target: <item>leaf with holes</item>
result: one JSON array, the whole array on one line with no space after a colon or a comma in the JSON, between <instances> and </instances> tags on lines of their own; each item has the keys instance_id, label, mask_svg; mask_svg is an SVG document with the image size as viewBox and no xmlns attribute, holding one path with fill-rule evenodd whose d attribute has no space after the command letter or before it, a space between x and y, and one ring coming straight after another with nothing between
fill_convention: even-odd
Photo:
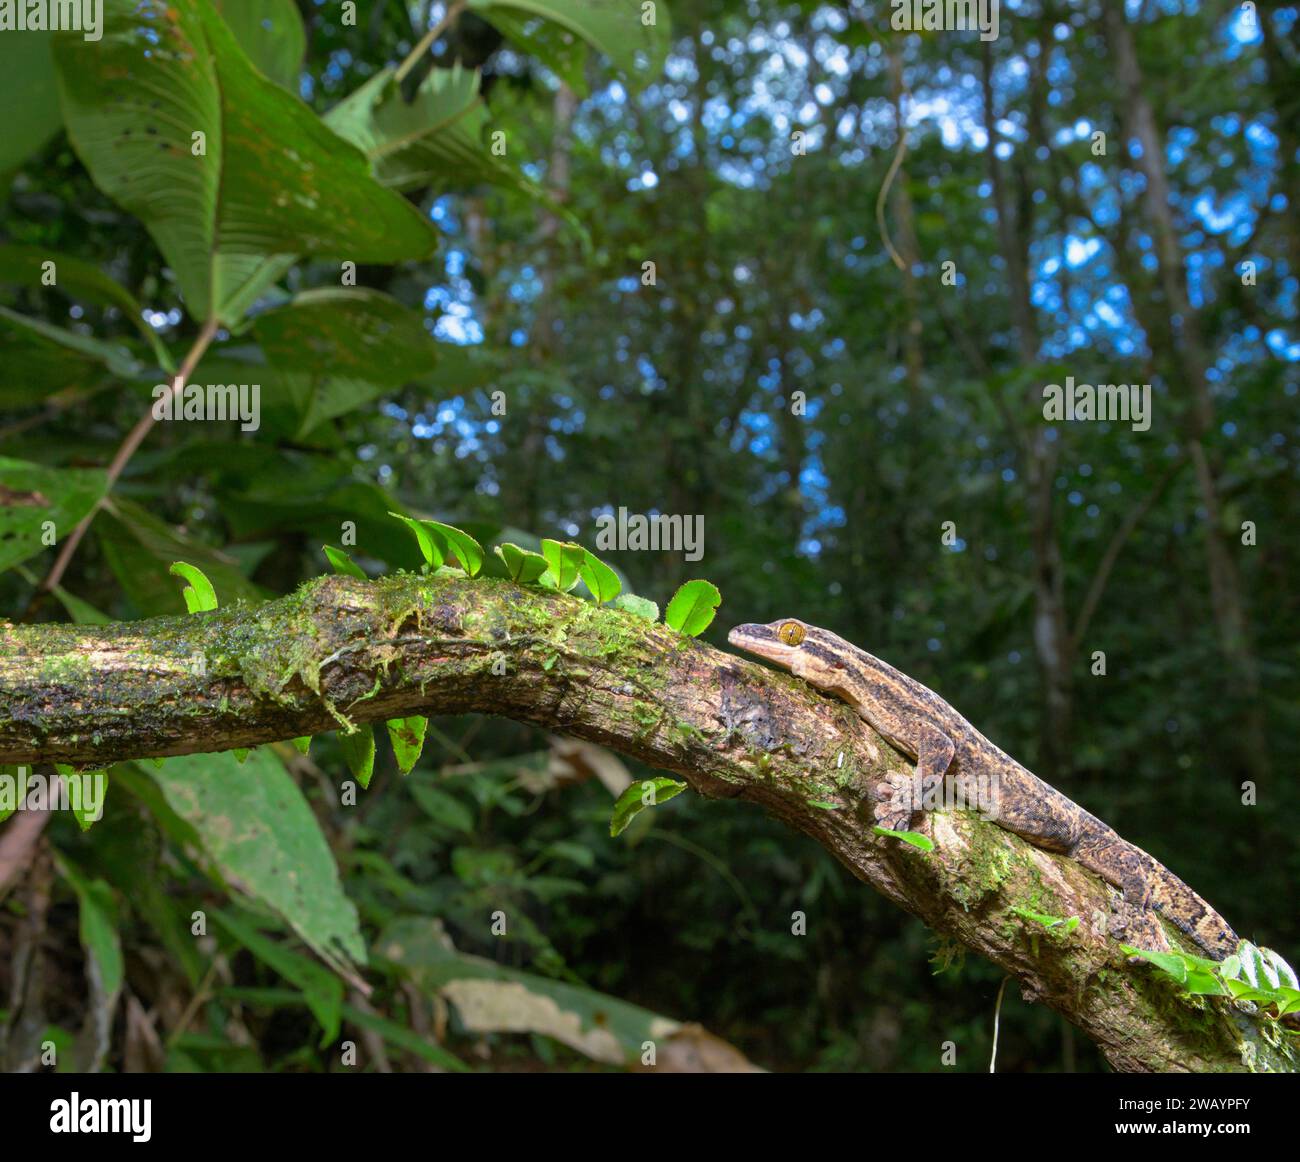
<instances>
[{"instance_id":1,"label":"leaf with holes","mask_svg":"<svg viewBox=\"0 0 1300 1162\"><path fill-rule=\"evenodd\" d=\"M226 881L272 908L335 970L345 974L367 958L355 907L343 891L332 852L301 790L269 748L259 747L242 766L228 753L191 755L168 758L148 776L162 791L168 807L196 834L204 852Z\"/></svg>"},{"instance_id":2,"label":"leaf with holes","mask_svg":"<svg viewBox=\"0 0 1300 1162\"><path fill-rule=\"evenodd\" d=\"M81 519L95 507L104 494L106 487L106 474L99 470L46 467L0 456L0 573L44 551L59 539L68 535Z\"/></svg>"},{"instance_id":3,"label":"leaf with holes","mask_svg":"<svg viewBox=\"0 0 1300 1162\"><path fill-rule=\"evenodd\" d=\"M400 772L405 777L413 768L421 755L429 720L423 716L412 716L387 721L386 725Z\"/></svg>"}]
</instances>

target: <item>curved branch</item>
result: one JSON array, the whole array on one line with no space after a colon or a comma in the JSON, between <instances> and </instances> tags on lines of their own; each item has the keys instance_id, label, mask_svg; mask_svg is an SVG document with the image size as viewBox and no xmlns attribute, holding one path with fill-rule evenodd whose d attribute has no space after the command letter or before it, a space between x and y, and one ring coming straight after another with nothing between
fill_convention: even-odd
<instances>
[{"instance_id":1,"label":"curved branch","mask_svg":"<svg viewBox=\"0 0 1300 1162\"><path fill-rule=\"evenodd\" d=\"M870 807L888 772L908 768L905 759L865 728L849 707L799 682L641 619L571 597L494 580L404 575L368 582L342 577L317 578L286 599L188 616L102 626L0 626L0 763L53 761L102 767L116 760L229 749L416 713L483 713L500 715L602 744L685 778L700 795L751 800L822 844L856 875L935 930L990 958L1018 980L1023 994L1060 1012L1096 1042L1116 1068L1130 1070L1291 1069L1287 1051L1269 1046L1257 1027L1218 1001L1180 1001L1158 973L1127 965L1114 936L1127 914L1118 894L1072 861L1044 852L969 812L927 814L921 826L937 845L931 854L873 832ZM1081 918L1074 930L1046 929L1022 912Z\"/></svg>"}]
</instances>

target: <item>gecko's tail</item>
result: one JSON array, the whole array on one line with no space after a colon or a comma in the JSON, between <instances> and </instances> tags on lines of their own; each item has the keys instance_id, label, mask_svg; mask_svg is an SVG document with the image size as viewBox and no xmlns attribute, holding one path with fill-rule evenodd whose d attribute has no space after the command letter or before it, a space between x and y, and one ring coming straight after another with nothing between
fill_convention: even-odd
<instances>
[{"instance_id":1,"label":"gecko's tail","mask_svg":"<svg viewBox=\"0 0 1300 1162\"><path fill-rule=\"evenodd\" d=\"M1187 935L1213 960L1223 960L1236 950L1238 938L1228 922L1184 882L1147 853L1142 852L1150 864L1147 880L1148 902L1153 909Z\"/></svg>"}]
</instances>

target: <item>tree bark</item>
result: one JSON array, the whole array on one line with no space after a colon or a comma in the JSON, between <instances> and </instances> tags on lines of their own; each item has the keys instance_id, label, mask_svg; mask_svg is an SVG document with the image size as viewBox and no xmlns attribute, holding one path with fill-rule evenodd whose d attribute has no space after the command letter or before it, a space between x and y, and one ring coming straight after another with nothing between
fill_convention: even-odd
<instances>
[{"instance_id":1,"label":"tree bark","mask_svg":"<svg viewBox=\"0 0 1300 1162\"><path fill-rule=\"evenodd\" d=\"M119 760L229 749L418 713L488 712L603 744L683 777L705 797L749 799L822 844L856 875L934 929L989 958L1016 978L1024 996L1057 1010L1097 1043L1116 1069L1131 1071L1295 1070L1295 1054L1222 999L1188 999L1149 966L1129 966L1114 936L1131 914L1116 892L1070 860L1035 848L968 812L928 813L917 827L936 844L931 853L873 831L870 809L887 773L911 765L840 703L788 676L719 651L660 625L566 595L491 579L401 574L369 583L338 576L316 579L282 600L181 617L93 626L0 624L0 763L64 762L99 769ZM1072 931L1045 928L1016 909L1081 920Z\"/></svg>"}]
</instances>

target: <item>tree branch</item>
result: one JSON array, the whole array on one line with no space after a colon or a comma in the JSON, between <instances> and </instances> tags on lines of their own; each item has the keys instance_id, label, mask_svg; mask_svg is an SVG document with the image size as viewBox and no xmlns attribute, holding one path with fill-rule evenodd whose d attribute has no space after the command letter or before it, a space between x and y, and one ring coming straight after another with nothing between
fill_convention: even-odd
<instances>
[{"instance_id":1,"label":"tree branch","mask_svg":"<svg viewBox=\"0 0 1300 1162\"><path fill-rule=\"evenodd\" d=\"M362 722L418 714L492 713L593 741L681 775L705 797L749 799L822 844L856 875L934 929L991 959L1016 978L1026 999L1042 1001L1080 1027L1121 1070L1292 1069L1295 1061L1222 1000L1180 1000L1170 983L1147 967L1127 965L1114 934L1130 914L1116 892L1070 860L1041 851L970 812L929 813L920 826L937 845L931 854L873 832L870 807L886 773L911 765L865 727L848 706L799 682L622 612L541 589L523 589L498 580L400 575L369 583L338 576L316 579L282 600L188 616L102 626L0 625L0 763L56 761L100 768L118 760L245 747ZM1046 928L1015 909L1081 919L1072 932Z\"/></svg>"}]
</instances>

